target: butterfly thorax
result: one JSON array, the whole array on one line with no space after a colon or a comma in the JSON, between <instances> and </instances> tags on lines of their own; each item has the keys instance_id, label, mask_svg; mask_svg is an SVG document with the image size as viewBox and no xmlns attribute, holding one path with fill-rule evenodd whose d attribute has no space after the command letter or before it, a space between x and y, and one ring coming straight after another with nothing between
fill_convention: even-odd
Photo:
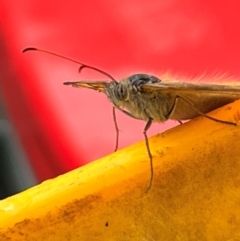
<instances>
[{"instance_id":1,"label":"butterfly thorax","mask_svg":"<svg viewBox=\"0 0 240 241\"><path fill-rule=\"evenodd\" d=\"M157 92L147 93L140 87L145 84L159 82L162 81L153 76L145 75L134 75L130 77L125 79L124 79L119 82L111 82L105 86L105 92L107 96L114 106L118 108L126 111L131 114L135 118L147 121L151 118L154 122L162 122L168 119L169 111L175 100L166 94L162 94Z\"/></svg>"}]
</instances>

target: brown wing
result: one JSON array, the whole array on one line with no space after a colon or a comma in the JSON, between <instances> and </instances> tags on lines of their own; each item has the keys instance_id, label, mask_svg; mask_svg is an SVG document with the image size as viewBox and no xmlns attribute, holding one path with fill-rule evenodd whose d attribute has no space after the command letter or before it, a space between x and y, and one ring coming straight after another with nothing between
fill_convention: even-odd
<instances>
[{"instance_id":1,"label":"brown wing","mask_svg":"<svg viewBox=\"0 0 240 241\"><path fill-rule=\"evenodd\" d=\"M77 82L65 82L62 84L66 85L70 85L74 87L81 88L86 88L95 90L100 92L104 92L105 87L107 83L108 82L100 81L96 81L92 82L88 81L81 81Z\"/></svg>"},{"instance_id":2,"label":"brown wing","mask_svg":"<svg viewBox=\"0 0 240 241\"><path fill-rule=\"evenodd\" d=\"M178 91L191 94L194 92L195 93L199 92L206 93L228 93L239 93L240 95L240 83L237 82L225 84L220 84L212 83L214 84L208 83L209 84L203 83L195 83L168 81L164 81L166 82L161 82L153 84L146 84L141 86L142 89L147 92L150 91L151 93L151 91L170 92L168 91L178 92Z\"/></svg>"},{"instance_id":3,"label":"brown wing","mask_svg":"<svg viewBox=\"0 0 240 241\"><path fill-rule=\"evenodd\" d=\"M185 96L189 98L190 99L194 99L198 96L198 99L205 98L219 99L223 99L230 100L227 102L231 102L235 100L240 99L240 83L218 84L193 83L183 82L175 82L167 81L165 82L161 82L153 84L146 84L141 86L145 93L157 92L160 93L169 94L173 96L176 95Z\"/></svg>"},{"instance_id":4,"label":"brown wing","mask_svg":"<svg viewBox=\"0 0 240 241\"><path fill-rule=\"evenodd\" d=\"M150 93L154 93L157 95L161 93L173 99L178 96L183 98L179 98L176 104L175 109L169 119L178 119L176 120L190 119L198 116L197 112L191 107L187 101L191 103L197 110L203 113L207 113L210 111L232 102L236 100L240 99L240 83L220 84L214 84L196 83L198 84L183 82L167 82L162 82L154 84L146 84L141 86L142 90L147 94Z\"/></svg>"}]
</instances>

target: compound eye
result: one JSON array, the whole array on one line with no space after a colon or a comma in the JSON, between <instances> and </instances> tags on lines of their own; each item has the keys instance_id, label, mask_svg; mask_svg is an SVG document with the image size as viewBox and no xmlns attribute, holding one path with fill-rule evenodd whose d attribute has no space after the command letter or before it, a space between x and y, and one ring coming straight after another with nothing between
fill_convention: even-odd
<instances>
[{"instance_id":1,"label":"compound eye","mask_svg":"<svg viewBox=\"0 0 240 241\"><path fill-rule=\"evenodd\" d=\"M120 84L118 85L117 85L114 92L117 99L120 100L125 100L127 97L127 91L126 87Z\"/></svg>"}]
</instances>

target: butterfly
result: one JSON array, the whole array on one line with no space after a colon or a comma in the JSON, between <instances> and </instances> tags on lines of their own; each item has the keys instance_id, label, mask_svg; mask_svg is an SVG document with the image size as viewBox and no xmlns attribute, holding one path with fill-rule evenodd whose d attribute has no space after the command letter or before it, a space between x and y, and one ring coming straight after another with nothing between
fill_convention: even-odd
<instances>
[{"instance_id":1,"label":"butterfly","mask_svg":"<svg viewBox=\"0 0 240 241\"><path fill-rule=\"evenodd\" d=\"M175 120L179 122L195 118L201 116L220 123L232 125L236 126L236 123L230 121L217 119L210 116L207 113L215 109L232 102L240 98L240 83L235 82L223 84L217 83L186 82L164 79L164 80L149 74L135 74L117 81L111 75L104 71L95 67L87 65L58 54L45 50L32 47L23 50L23 52L35 50L50 54L72 61L80 65L79 72L86 68L92 69L103 74L108 77L111 81L86 81L64 82L64 85L68 85L79 88L88 88L105 94L113 106L113 116L116 132L116 143L115 152L118 147L119 131L116 119L115 109L116 109L133 118L147 122L143 131L146 147L150 162L150 168L151 176L146 191L148 191L152 185L154 173L153 166L153 159L148 140L147 132L153 122L163 123L168 120Z\"/></svg>"}]
</instances>

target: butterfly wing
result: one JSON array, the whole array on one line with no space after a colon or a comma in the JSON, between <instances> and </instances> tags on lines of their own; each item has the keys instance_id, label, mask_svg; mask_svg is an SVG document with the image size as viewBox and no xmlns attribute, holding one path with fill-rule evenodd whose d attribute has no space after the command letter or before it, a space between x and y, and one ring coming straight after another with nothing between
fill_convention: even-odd
<instances>
[{"instance_id":1,"label":"butterfly wing","mask_svg":"<svg viewBox=\"0 0 240 241\"><path fill-rule=\"evenodd\" d=\"M190 106L193 105L200 113L207 113L210 111L232 102L236 100L240 99L240 83L218 84L197 83L193 83L172 81L165 81L152 84L145 84L141 86L142 91L147 95L151 93L151 95L164 95L171 99L175 99L176 97L180 97L176 103L174 110L169 118L179 120L190 119L200 115Z\"/></svg>"},{"instance_id":2,"label":"butterfly wing","mask_svg":"<svg viewBox=\"0 0 240 241\"><path fill-rule=\"evenodd\" d=\"M156 91L165 92L172 91L179 92L177 91L188 93L190 94L194 92L194 93L198 92L211 94L212 93L239 93L240 95L240 83L236 82L229 83L225 84L207 83L190 83L186 82L170 81L162 81L164 82L160 82L152 84L147 84L141 85L141 87L144 91L148 92L149 91Z\"/></svg>"}]
</instances>

